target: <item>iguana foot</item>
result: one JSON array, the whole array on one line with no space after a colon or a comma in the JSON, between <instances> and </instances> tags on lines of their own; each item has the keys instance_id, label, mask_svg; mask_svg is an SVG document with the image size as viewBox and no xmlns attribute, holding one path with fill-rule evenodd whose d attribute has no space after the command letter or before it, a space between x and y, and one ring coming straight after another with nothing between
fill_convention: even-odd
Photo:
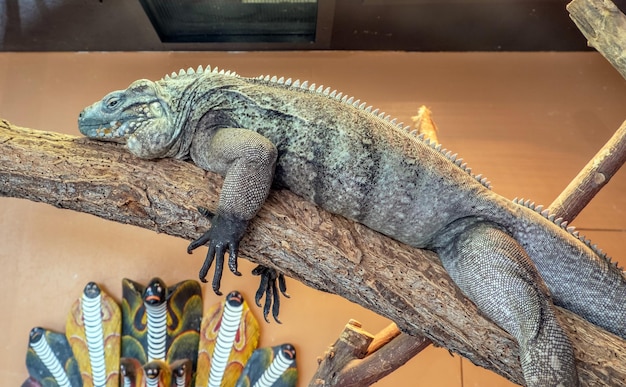
<instances>
[{"instance_id":1,"label":"iguana foot","mask_svg":"<svg viewBox=\"0 0 626 387\"><path fill-rule=\"evenodd\" d=\"M271 307L272 310L272 315L275 321L280 324L281 323L278 319L280 304L280 295L278 289L287 298L291 297L286 292L286 286L284 274L276 272L278 271L276 270L265 266L259 265L252 270L252 275L259 275L261 279L259 287L255 295L255 303L261 308L260 300L265 292L265 303L263 307L263 314L265 321L269 323L268 316Z\"/></svg>"},{"instance_id":2,"label":"iguana foot","mask_svg":"<svg viewBox=\"0 0 626 387\"><path fill-rule=\"evenodd\" d=\"M204 262L199 272L199 279L206 284L206 277L214 259L216 263L215 271L212 283L212 288L217 295L221 295L220 286L223 270L225 252L228 252L228 266L231 272L239 277L241 274L237 269L237 256L239 247L239 243L247 227L248 221L219 215L214 215L204 208L199 208L200 213L209 218L212 224L210 229L204 233L201 237L191 242L186 250L190 254L195 249L208 243L208 251Z\"/></svg>"}]
</instances>

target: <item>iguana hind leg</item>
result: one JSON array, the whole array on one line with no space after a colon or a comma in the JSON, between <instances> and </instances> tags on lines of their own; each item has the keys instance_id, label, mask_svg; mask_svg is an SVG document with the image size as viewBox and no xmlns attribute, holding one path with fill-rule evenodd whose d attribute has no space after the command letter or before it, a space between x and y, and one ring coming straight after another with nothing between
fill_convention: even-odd
<instances>
[{"instance_id":1,"label":"iguana hind leg","mask_svg":"<svg viewBox=\"0 0 626 387\"><path fill-rule=\"evenodd\" d=\"M284 274L279 272L275 269L263 265L259 265L253 269L252 274L258 276L261 278L259 287L255 295L255 302L257 306L261 307L260 301L265 293L265 302L263 308L263 315L266 322L269 322L268 317L270 309L271 307L273 318L277 323L281 323L278 317L280 305L280 295L278 291L286 298L290 298L289 294L286 291L286 286Z\"/></svg>"},{"instance_id":2,"label":"iguana hind leg","mask_svg":"<svg viewBox=\"0 0 626 387\"><path fill-rule=\"evenodd\" d=\"M473 220L464 220L451 227L437 240L436 249L445 268L457 285L478 307L487 316L517 339L520 347L520 357L524 377L529 386L579 386L572 344L555 316L554 308L547 289L530 258L516 240L495 225Z\"/></svg>"}]
</instances>

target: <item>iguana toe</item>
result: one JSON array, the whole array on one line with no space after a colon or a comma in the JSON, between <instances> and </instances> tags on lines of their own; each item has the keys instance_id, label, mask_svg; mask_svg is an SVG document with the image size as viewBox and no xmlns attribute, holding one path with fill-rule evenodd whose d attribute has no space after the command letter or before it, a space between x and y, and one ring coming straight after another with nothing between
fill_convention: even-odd
<instances>
[{"instance_id":1,"label":"iguana toe","mask_svg":"<svg viewBox=\"0 0 626 387\"><path fill-rule=\"evenodd\" d=\"M241 276L242 275L238 270L238 258L237 254L238 250L238 244L231 244L229 253L228 264L230 270L233 274L237 276Z\"/></svg>"},{"instance_id":2,"label":"iguana toe","mask_svg":"<svg viewBox=\"0 0 626 387\"><path fill-rule=\"evenodd\" d=\"M223 272L224 256L223 246L218 245L216 249L215 255L216 259L216 264L215 271L212 283L212 287L215 294L219 295L223 294L220 291L221 280Z\"/></svg>"},{"instance_id":3,"label":"iguana toe","mask_svg":"<svg viewBox=\"0 0 626 387\"><path fill-rule=\"evenodd\" d=\"M199 272L199 278L201 282L205 283L207 282L206 277L215 257L214 250L210 248L207 254L204 262Z\"/></svg>"}]
</instances>

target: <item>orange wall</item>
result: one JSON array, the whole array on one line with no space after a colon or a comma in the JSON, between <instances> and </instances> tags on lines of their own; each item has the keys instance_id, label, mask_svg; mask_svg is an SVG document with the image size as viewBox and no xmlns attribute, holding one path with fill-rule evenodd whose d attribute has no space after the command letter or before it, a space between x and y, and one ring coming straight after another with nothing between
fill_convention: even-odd
<instances>
[{"instance_id":1,"label":"orange wall","mask_svg":"<svg viewBox=\"0 0 626 387\"><path fill-rule=\"evenodd\" d=\"M367 53L341 52L237 53L96 53L0 54L0 116L16 125L79 135L75 125L78 112L111 90L123 88L137 78L157 79L178 68L210 64L236 71L243 75L277 74L332 86L369 103L407 123L422 103L433 109L443 145L460 153L476 173L482 173L491 179L495 191L509 198L520 196L548 205L624 120L625 81L596 53ZM186 255L186 241L78 213L17 199L0 198L0 310L4 311L0 327L3 344L0 348L0 378L5 385L18 385L27 376L23 360L30 328L39 325L62 331L68 307L91 279L103 285L114 297L120 298L122 277L128 277L144 283L157 274L169 284L196 276L204 251ZM306 385L316 368L316 358L333 342L350 317L360 321L365 329L374 333L390 322L339 297L318 292L288 279L288 289L293 298L282 303L282 325L262 323L262 345L275 345L288 341L296 344L302 385ZM430 348L377 385L381 386L507 386L512 384L441 349ZM626 257L623 241L626 224L626 172L620 172L574 223L613 257ZM226 290L238 289L251 301L258 281L248 274L253 265L241 261L242 279L226 273L221 287ZM205 285L205 306L219 301Z\"/></svg>"}]
</instances>

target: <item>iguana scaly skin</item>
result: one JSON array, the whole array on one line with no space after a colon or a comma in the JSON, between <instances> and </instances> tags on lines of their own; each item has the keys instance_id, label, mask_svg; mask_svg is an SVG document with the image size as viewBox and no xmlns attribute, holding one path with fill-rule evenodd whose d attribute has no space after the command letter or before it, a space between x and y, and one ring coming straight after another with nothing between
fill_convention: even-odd
<instances>
[{"instance_id":1,"label":"iguana scaly skin","mask_svg":"<svg viewBox=\"0 0 626 387\"><path fill-rule=\"evenodd\" d=\"M274 77L243 78L229 72L198 68L179 72L158 81L138 80L125 90L113 92L79 114L79 130L89 138L126 143L129 151L141 158L170 157L192 161L200 167L226 176L211 230L189 246L190 250L208 242L209 252L199 275L203 279L215 258L214 289L218 292L225 252L229 251L228 267L237 274L237 248L246 226L263 204L272 185L284 187L334 213L350 218L406 244L434 250L457 285L484 313L518 340L524 376L528 386L575 385L578 381L572 345L555 316L553 302L626 339L626 279L623 272L558 219L554 220L530 202L512 202L492 192L483 177L471 175L469 169L441 146L414 135L371 107L326 88Z\"/></svg>"}]
</instances>

